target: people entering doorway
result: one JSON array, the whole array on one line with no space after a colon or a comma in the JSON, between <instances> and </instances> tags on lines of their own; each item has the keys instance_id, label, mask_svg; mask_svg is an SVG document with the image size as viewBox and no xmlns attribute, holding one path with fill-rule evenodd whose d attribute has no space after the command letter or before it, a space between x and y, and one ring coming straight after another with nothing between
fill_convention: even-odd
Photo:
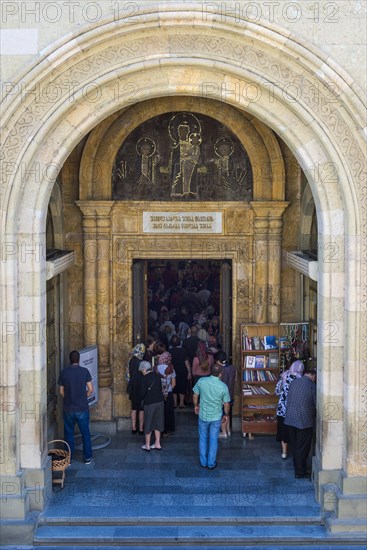
<instances>
[{"instance_id":1,"label":"people entering doorway","mask_svg":"<svg viewBox=\"0 0 367 550\"><path fill-rule=\"evenodd\" d=\"M210 367L214 362L214 354L221 348L231 358L231 295L232 291L231 262L227 260L207 259L158 259L146 260L140 259L133 262L133 270L134 289L133 326L134 345L144 343L147 349L145 358L155 364L157 358L157 343L170 353L177 372L175 395L174 394L176 408L184 408L184 404L192 403L192 395L190 383L199 376L205 375L205 365L209 366L207 374L210 374ZM200 346L205 347L207 362L203 359Z\"/></svg>"},{"instance_id":2,"label":"people entering doorway","mask_svg":"<svg viewBox=\"0 0 367 550\"><path fill-rule=\"evenodd\" d=\"M191 334L191 326L197 326L197 337L205 341L211 336L215 336L218 344L222 345L220 329L220 262L212 260L203 261L193 260L166 261L162 260L147 261L147 333L152 334L157 334L160 341L164 343L168 349L172 337L178 335L182 344Z\"/></svg>"}]
</instances>

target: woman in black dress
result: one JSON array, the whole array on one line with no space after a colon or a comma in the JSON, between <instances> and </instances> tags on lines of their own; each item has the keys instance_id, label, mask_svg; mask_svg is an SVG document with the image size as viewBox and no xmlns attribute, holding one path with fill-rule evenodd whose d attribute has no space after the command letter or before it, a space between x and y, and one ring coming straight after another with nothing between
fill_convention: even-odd
<instances>
[{"instance_id":1,"label":"woman in black dress","mask_svg":"<svg viewBox=\"0 0 367 550\"><path fill-rule=\"evenodd\" d=\"M171 338L171 346L169 350L172 358L172 362L176 375L176 385L173 391L174 401L175 407L177 407L177 396L179 396L179 407L184 409L185 405L184 401L188 382L191 378L191 371L188 353L186 349L180 346L180 338L176 335Z\"/></svg>"},{"instance_id":2,"label":"woman in black dress","mask_svg":"<svg viewBox=\"0 0 367 550\"><path fill-rule=\"evenodd\" d=\"M144 412L141 408L141 385L142 375L139 371L139 366L144 357L145 349L145 344L137 344L130 353L129 365L128 363L129 371L129 381L128 388L129 398L131 401L131 410L132 432L134 434L138 432L137 420L139 420L139 429L140 433L143 433L144 417Z\"/></svg>"}]
</instances>

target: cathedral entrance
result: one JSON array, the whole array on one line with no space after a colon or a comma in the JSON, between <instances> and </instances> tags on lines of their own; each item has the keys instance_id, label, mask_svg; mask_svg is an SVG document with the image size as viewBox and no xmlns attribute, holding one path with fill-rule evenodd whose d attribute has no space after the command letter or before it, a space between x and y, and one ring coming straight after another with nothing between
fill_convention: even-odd
<instances>
[{"instance_id":1,"label":"cathedral entrance","mask_svg":"<svg viewBox=\"0 0 367 550\"><path fill-rule=\"evenodd\" d=\"M150 335L164 343L168 349L173 335L178 335L182 344L189 335L192 324L196 326L201 339L211 343L215 348L224 350L230 359L232 354L231 338L232 324L232 309L231 305L232 289L231 260L199 259L158 259L156 260L135 260L133 264L133 323L134 343L144 340Z\"/></svg>"}]
</instances>

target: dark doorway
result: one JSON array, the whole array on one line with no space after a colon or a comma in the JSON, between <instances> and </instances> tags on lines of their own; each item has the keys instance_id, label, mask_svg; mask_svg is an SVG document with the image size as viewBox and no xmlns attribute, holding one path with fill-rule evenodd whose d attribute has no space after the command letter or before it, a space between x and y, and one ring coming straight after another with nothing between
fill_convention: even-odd
<instances>
[{"instance_id":1,"label":"dark doorway","mask_svg":"<svg viewBox=\"0 0 367 550\"><path fill-rule=\"evenodd\" d=\"M148 334L158 334L161 340L168 341L175 333L183 340L187 337L189 329L192 324L197 324L202 335L215 336L218 344L227 354L231 359L231 328L232 314L231 301L232 287L231 262L227 260L199 259L186 259L174 260L157 259L153 260L135 260L133 267L134 301L134 343L145 341Z\"/></svg>"}]
</instances>

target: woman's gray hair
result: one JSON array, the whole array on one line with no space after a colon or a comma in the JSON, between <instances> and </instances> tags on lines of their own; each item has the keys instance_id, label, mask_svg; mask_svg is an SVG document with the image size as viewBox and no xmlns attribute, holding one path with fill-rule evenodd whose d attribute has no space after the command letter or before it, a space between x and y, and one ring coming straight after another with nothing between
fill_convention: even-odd
<instances>
[{"instance_id":1,"label":"woman's gray hair","mask_svg":"<svg viewBox=\"0 0 367 550\"><path fill-rule=\"evenodd\" d=\"M140 372L144 370L146 370L146 372L149 372L153 370L153 367L150 362L146 361L142 361L139 366L139 370Z\"/></svg>"}]
</instances>

